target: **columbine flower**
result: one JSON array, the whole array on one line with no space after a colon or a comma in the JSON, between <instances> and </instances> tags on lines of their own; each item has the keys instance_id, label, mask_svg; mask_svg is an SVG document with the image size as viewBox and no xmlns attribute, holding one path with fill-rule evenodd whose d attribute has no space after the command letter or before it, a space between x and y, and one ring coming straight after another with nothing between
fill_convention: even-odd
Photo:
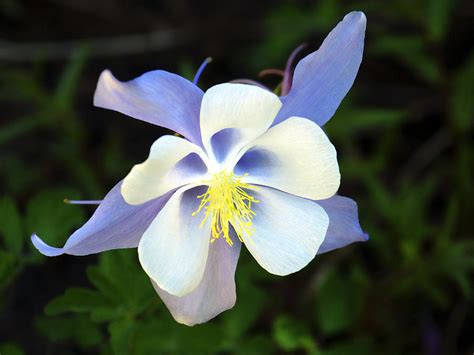
<instances>
[{"instance_id":1,"label":"columbine flower","mask_svg":"<svg viewBox=\"0 0 474 355\"><path fill-rule=\"evenodd\" d=\"M177 321L189 325L205 322L234 305L236 300L234 275L242 243L262 267L275 275L286 275L302 269L318 254L367 238L360 228L355 201L336 195L340 179L335 149L320 127L331 117L354 81L362 56L366 19L362 12L352 12L327 37L319 50L302 59L296 67L290 91L283 98L257 86L227 83L214 86L204 93L194 84L176 75L163 71L152 71L128 82L120 82L108 71L102 72L93 101L96 106L115 110L141 120L172 129L185 137L163 136L152 145L148 159L132 169L130 173L107 194L90 220L70 237L63 248L49 247L35 235L31 238L39 251L48 256L64 254L84 255L112 249L138 247L139 259L155 288Z\"/></svg>"}]
</instances>

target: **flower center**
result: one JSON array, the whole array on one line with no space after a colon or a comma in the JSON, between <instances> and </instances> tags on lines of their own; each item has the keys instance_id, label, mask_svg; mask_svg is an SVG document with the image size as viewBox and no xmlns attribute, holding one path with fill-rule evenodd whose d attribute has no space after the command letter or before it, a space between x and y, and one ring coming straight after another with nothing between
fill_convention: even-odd
<instances>
[{"instance_id":1,"label":"flower center","mask_svg":"<svg viewBox=\"0 0 474 355\"><path fill-rule=\"evenodd\" d=\"M209 217L211 220L211 243L222 236L231 247L233 242L229 234L229 223L233 226L236 233L240 240L243 241L242 235L250 236L254 233L254 229L252 225L252 220L256 213L251 210L252 203L258 203L259 201L249 194L246 190L255 190L258 188L241 180L244 176L238 176L231 172L229 173L224 170L213 175L211 179L204 182L209 186L204 194L197 196L201 201L200 205L196 211L191 215L196 216L203 208L205 215L201 223L201 228Z\"/></svg>"}]
</instances>

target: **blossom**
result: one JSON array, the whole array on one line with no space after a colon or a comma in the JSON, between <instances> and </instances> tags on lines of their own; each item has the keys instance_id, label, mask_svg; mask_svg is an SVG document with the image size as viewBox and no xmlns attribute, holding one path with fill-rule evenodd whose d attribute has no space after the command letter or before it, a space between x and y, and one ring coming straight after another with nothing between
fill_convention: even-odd
<instances>
[{"instance_id":1,"label":"blossom","mask_svg":"<svg viewBox=\"0 0 474 355\"><path fill-rule=\"evenodd\" d=\"M63 248L48 247L36 234L31 237L34 244L43 255L86 255L113 249L138 247L139 262L150 278L155 289L177 321L189 325L205 322L233 306L236 300L234 276L242 243L263 268L276 275L287 275L303 268L318 254L342 247L350 243L368 239L358 223L357 204L349 198L336 195L340 182L336 151L321 127L334 113L355 79L362 57L366 18L362 12L351 12L331 32L317 51L308 55L297 64L289 91L280 97L258 86L230 83L216 85L204 92L193 83L177 75L160 70L148 72L129 82L120 82L108 70L101 73L94 98L96 106L118 111L132 117L174 130L183 137L163 136L154 142L146 161L133 167L129 174L106 195L89 221L70 236Z\"/></svg>"}]
</instances>

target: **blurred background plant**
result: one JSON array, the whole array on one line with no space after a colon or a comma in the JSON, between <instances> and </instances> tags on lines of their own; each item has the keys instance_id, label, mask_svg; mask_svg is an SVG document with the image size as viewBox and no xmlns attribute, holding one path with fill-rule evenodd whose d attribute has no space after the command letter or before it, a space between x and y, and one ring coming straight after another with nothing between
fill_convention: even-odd
<instances>
[{"instance_id":1,"label":"blurred background plant","mask_svg":"<svg viewBox=\"0 0 474 355\"><path fill-rule=\"evenodd\" d=\"M445 0L339 1L335 0L210 2L165 1L0 0L0 104L0 354L115 354L200 353L263 354L273 353L342 354L469 354L474 352L472 325L474 319L473 302L474 238L467 222L473 215L474 148L473 133L474 103L474 2ZM357 199L362 226L371 234L371 240L320 256L300 273L282 279L267 274L243 251L237 273L238 299L236 307L207 324L190 328L174 323L138 264L135 250L111 251L98 256L45 258L30 247L29 236L35 230L49 243L58 245L94 211L91 207L63 205L63 198L99 198L137 162L143 161L153 140L168 131L91 106L93 91L100 71L109 67L122 81L159 67L191 78L205 56L215 57L201 79L201 88L240 77L256 78L261 69L283 66L291 50L304 41L309 44L307 52L317 49L325 35L348 11L363 10L368 18L365 58L354 87L326 128L338 150L343 179L340 193ZM275 78L265 78L265 84L276 85Z\"/></svg>"}]
</instances>

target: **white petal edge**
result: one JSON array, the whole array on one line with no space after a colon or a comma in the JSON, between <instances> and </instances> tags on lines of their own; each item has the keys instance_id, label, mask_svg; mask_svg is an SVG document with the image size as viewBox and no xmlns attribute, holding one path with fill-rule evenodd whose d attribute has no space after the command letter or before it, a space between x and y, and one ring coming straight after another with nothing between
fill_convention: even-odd
<instances>
[{"instance_id":1,"label":"white petal edge","mask_svg":"<svg viewBox=\"0 0 474 355\"><path fill-rule=\"evenodd\" d=\"M224 83L214 86L205 92L201 105L200 118L201 133L203 141L203 145L210 157L214 157L214 161L219 165L212 148L211 139L217 133L225 129L236 129L238 137L231 148L227 153L229 157L235 155L242 147L262 134L269 128L282 105L280 99L274 94L256 86L241 84Z\"/></svg>"},{"instance_id":2,"label":"white petal edge","mask_svg":"<svg viewBox=\"0 0 474 355\"><path fill-rule=\"evenodd\" d=\"M125 178L122 185L121 190L122 195L127 203L132 205L136 205L144 203L160 196L176 188L198 181L203 178L205 172L200 169L194 169L187 164L179 167L177 165L182 159L194 153L202 160L204 167L206 160L206 156L200 147L184 139L170 135L161 137L152 144L148 159L143 163L135 165L130 172Z\"/></svg>"},{"instance_id":3,"label":"white petal edge","mask_svg":"<svg viewBox=\"0 0 474 355\"><path fill-rule=\"evenodd\" d=\"M250 236L244 235L243 239L247 248L256 260L264 269L273 274L283 276L299 271L309 263L315 256L326 235L329 223L329 219L324 209L315 202L263 186L253 193L260 202L253 204L252 208L256 214L253 223L256 232Z\"/></svg>"},{"instance_id":4,"label":"white petal edge","mask_svg":"<svg viewBox=\"0 0 474 355\"><path fill-rule=\"evenodd\" d=\"M317 200L329 198L336 193L340 185L340 175L336 150L322 129L315 123L307 119L299 117L292 117L269 129L269 130L249 145L248 151L261 150L266 157L265 161L257 162L246 172L245 182L268 186L296 195L306 198Z\"/></svg>"},{"instance_id":5,"label":"white petal edge","mask_svg":"<svg viewBox=\"0 0 474 355\"><path fill-rule=\"evenodd\" d=\"M207 322L221 313L233 307L236 301L236 289L234 277L241 248L241 242L237 239L231 248L223 238L219 238L210 244L208 257L206 267L202 281L196 289L189 294L183 297L178 297L170 294L160 288L157 284L153 282L153 286L165 304L175 320L180 323L190 326Z\"/></svg>"},{"instance_id":6,"label":"white petal edge","mask_svg":"<svg viewBox=\"0 0 474 355\"><path fill-rule=\"evenodd\" d=\"M198 193L192 184L177 190L153 221L143 235L138 246L138 251L140 263L147 274L160 288L173 295L181 297L191 293L199 284L202 280L207 260L210 241L210 225L208 221L200 228L202 217L192 215L199 205Z\"/></svg>"}]
</instances>

